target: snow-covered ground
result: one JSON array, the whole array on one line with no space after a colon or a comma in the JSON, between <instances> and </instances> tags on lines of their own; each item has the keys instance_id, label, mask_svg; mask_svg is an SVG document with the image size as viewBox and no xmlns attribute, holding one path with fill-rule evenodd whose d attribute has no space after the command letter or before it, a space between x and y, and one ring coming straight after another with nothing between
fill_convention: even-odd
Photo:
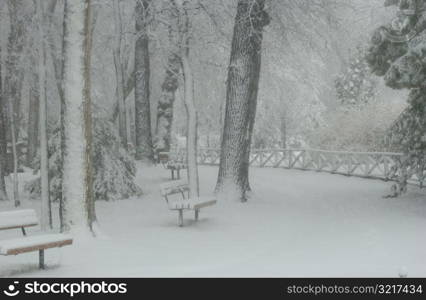
<instances>
[{"instance_id":1,"label":"snow-covered ground","mask_svg":"<svg viewBox=\"0 0 426 300\"><path fill-rule=\"evenodd\" d=\"M185 214L185 228L177 227L177 213L168 210L165 201L159 196L159 184L169 180L169 172L159 167L140 170L138 179L145 192L142 198L110 202L97 202L97 213L103 236L95 239L76 239L74 245L59 249L46 250L47 271L38 270L38 253L23 254L16 256L0 257L0 276L41 276L64 277L72 276L133 277L155 276L162 277L209 277L260 276L265 277L286 276L376 276L395 277L403 269L409 277L426 276L426 234L426 193L412 186L408 194L398 199L385 199L381 197L389 192L390 183L379 181L321 173L279 169L251 169L251 184L255 193L252 200L246 204L220 201L216 206L201 210L199 223L194 223L191 212ZM207 194L213 190L217 174L217 167L200 167L201 192ZM0 240L19 236L20 230L0 232ZM38 207L39 202L27 200L23 204L24 208ZM0 211L11 209L13 205L0 203ZM34 235L40 229L36 228L29 232Z\"/></svg>"}]
</instances>

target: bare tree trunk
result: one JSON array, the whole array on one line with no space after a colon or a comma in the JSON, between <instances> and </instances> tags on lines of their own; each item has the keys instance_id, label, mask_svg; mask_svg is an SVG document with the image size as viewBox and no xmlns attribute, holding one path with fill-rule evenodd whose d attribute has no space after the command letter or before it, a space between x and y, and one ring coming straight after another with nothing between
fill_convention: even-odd
<instances>
[{"instance_id":1,"label":"bare tree trunk","mask_svg":"<svg viewBox=\"0 0 426 300\"><path fill-rule=\"evenodd\" d=\"M85 171L84 178L86 190L86 204L88 212L88 222L91 230L94 230L93 226L97 219L95 209L95 202L93 186L94 179L93 178L94 174L93 167L93 131L92 110L91 87L91 61L93 37L93 30L94 22L92 16L91 0L86 0L87 6L85 13L85 38L84 61L84 88L83 92L84 96L84 100L83 104L84 110L84 125L85 147L84 155L85 161Z\"/></svg>"},{"instance_id":2,"label":"bare tree trunk","mask_svg":"<svg viewBox=\"0 0 426 300\"><path fill-rule=\"evenodd\" d=\"M156 140L156 152L169 152L171 145L171 135L173 119L173 107L175 99L175 95L178 87L178 76L180 69L180 58L175 54L170 54L167 67L165 79L161 87L162 91L161 96L158 103L157 112Z\"/></svg>"},{"instance_id":3,"label":"bare tree trunk","mask_svg":"<svg viewBox=\"0 0 426 300\"><path fill-rule=\"evenodd\" d=\"M188 175L188 179L190 191L190 197L194 198L199 196L199 181L197 161L197 114L194 101L194 94L193 77L192 70L190 66L187 54L183 54L182 57L182 67L184 79L184 102L187 114L187 153Z\"/></svg>"},{"instance_id":4,"label":"bare tree trunk","mask_svg":"<svg viewBox=\"0 0 426 300\"><path fill-rule=\"evenodd\" d=\"M21 0L8 0L8 5L10 20L10 29L8 41L6 65L5 88L5 95L12 105L12 114L7 114L6 129L7 140L12 141L11 129L12 123L11 117L13 116L15 138L17 139L19 134L20 108L22 87L24 75L23 68L21 64L23 56L23 51L25 35L25 23L26 19L25 10L25 1ZM9 106L6 102L5 110L8 111L10 110Z\"/></svg>"},{"instance_id":5,"label":"bare tree trunk","mask_svg":"<svg viewBox=\"0 0 426 300\"><path fill-rule=\"evenodd\" d=\"M135 27L137 37L135 47L135 120L136 150L136 159L150 163L154 163L154 156L152 139L150 103L150 70L149 47L149 41L147 28L150 0L139 0L136 5L136 22Z\"/></svg>"},{"instance_id":6,"label":"bare tree trunk","mask_svg":"<svg viewBox=\"0 0 426 300\"><path fill-rule=\"evenodd\" d=\"M10 97L8 103L9 101L9 114L11 137L11 142L13 158L13 198L15 207L20 207L19 190L18 167L18 157L16 143L16 131L15 116L13 112L13 107L12 98Z\"/></svg>"},{"instance_id":7,"label":"bare tree trunk","mask_svg":"<svg viewBox=\"0 0 426 300\"><path fill-rule=\"evenodd\" d=\"M92 131L90 88L91 22L91 0L86 0L65 1L64 65L64 132L63 153L64 157L63 172L63 205L62 210L63 230L84 231L90 231L95 220L94 209L92 167Z\"/></svg>"},{"instance_id":8,"label":"bare tree trunk","mask_svg":"<svg viewBox=\"0 0 426 300\"><path fill-rule=\"evenodd\" d=\"M29 98L28 123L27 131L28 133L27 144L26 165L32 168L34 159L36 157L39 138L39 111L40 87L41 89L39 75L40 69L36 67L39 63L37 57L37 53L31 53L31 60L30 73L31 71ZM41 50L34 50L34 52Z\"/></svg>"},{"instance_id":9,"label":"bare tree trunk","mask_svg":"<svg viewBox=\"0 0 426 300\"><path fill-rule=\"evenodd\" d=\"M118 0L113 0L114 19L115 25L115 45L113 51L113 55L116 77L116 96L118 104L118 119L119 135L121 140L122 146L126 149L128 149L127 131L126 110L125 104L124 89L125 85L124 80L124 71L122 62L121 51L121 37L123 33L122 30L122 22L120 5Z\"/></svg>"},{"instance_id":10,"label":"bare tree trunk","mask_svg":"<svg viewBox=\"0 0 426 300\"><path fill-rule=\"evenodd\" d=\"M4 103L2 79L2 62L0 59L0 201L8 200L6 189L5 181L5 177L7 173L6 170L6 156L7 150L6 133L5 135L6 129L5 123L6 121L4 109L6 106ZM0 47L0 58L2 52Z\"/></svg>"},{"instance_id":11,"label":"bare tree trunk","mask_svg":"<svg viewBox=\"0 0 426 300\"><path fill-rule=\"evenodd\" d=\"M8 43L8 50L6 66L5 90L7 99L5 104L7 104L8 120L6 123L6 134L10 134L10 139L12 148L13 160L13 198L15 206L16 207L20 206L18 179L18 156L16 146L19 133L19 127L21 95L23 78L24 75L21 63L23 52L25 26L24 21L25 17L24 10L24 2L21 0L13 1L9 0L8 5L11 25Z\"/></svg>"},{"instance_id":12,"label":"bare tree trunk","mask_svg":"<svg viewBox=\"0 0 426 300\"><path fill-rule=\"evenodd\" d=\"M37 78L39 79L39 109L36 111L39 112L40 146L40 159L41 181L41 220L40 224L43 231L47 230L48 228L52 228L52 221L51 206L49 188L49 177L48 172L49 168L48 153L47 119L47 108L46 85L46 53L44 27L45 24L44 19L44 11L42 1L44 0L37 0L37 5L38 25L39 33L38 52L39 56L38 63L38 74Z\"/></svg>"},{"instance_id":13,"label":"bare tree trunk","mask_svg":"<svg viewBox=\"0 0 426 300\"><path fill-rule=\"evenodd\" d=\"M178 14L178 22L179 38L180 42L179 46L180 50L180 62L183 73L184 85L184 101L187 117L187 167L188 181L190 190L189 193L191 198L199 196L199 181L197 161L197 113L194 98L194 82L192 70L189 61L190 22L188 11L188 7L189 1L185 0L172 0L172 3Z\"/></svg>"},{"instance_id":14,"label":"bare tree trunk","mask_svg":"<svg viewBox=\"0 0 426 300\"><path fill-rule=\"evenodd\" d=\"M269 24L269 16L264 10L264 0L239 0L236 14L230 60L228 71L225 117L222 140L221 157L216 192L232 198L237 198L244 202L247 198L247 193L250 189L248 177L250 148L256 111L258 87L261 63L261 49L264 26Z\"/></svg>"},{"instance_id":15,"label":"bare tree trunk","mask_svg":"<svg viewBox=\"0 0 426 300\"><path fill-rule=\"evenodd\" d=\"M281 118L280 122L281 122L280 126L281 142L281 147L285 149L287 145L287 115L284 109L283 112L281 114Z\"/></svg>"}]
</instances>

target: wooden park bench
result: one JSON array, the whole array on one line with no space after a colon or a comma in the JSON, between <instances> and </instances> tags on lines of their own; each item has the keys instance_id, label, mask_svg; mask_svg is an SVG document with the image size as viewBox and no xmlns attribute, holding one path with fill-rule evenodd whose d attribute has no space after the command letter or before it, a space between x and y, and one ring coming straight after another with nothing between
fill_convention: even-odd
<instances>
[{"instance_id":1,"label":"wooden park bench","mask_svg":"<svg viewBox=\"0 0 426 300\"><path fill-rule=\"evenodd\" d=\"M178 223L181 228L183 225L183 210L194 210L195 214L195 221L198 221L200 209L210 206L214 205L218 202L213 196L209 197L203 197L189 198L189 186L187 182L183 180L174 181L165 183L160 186L162 196L163 196L167 203L170 210L178 211ZM172 200L170 196L174 196Z\"/></svg>"},{"instance_id":2,"label":"wooden park bench","mask_svg":"<svg viewBox=\"0 0 426 300\"><path fill-rule=\"evenodd\" d=\"M11 255L16 255L29 252L39 251L39 269L45 269L44 260L44 250L51 248L62 247L62 246L71 245L73 241L69 236L62 234L46 234L28 237L24 228L36 226L38 225L38 220L34 210L29 209L27 210L23 210L0 212L0 230L16 229L20 228L24 236L25 237L0 241L0 255L6 256Z\"/></svg>"},{"instance_id":3,"label":"wooden park bench","mask_svg":"<svg viewBox=\"0 0 426 300\"><path fill-rule=\"evenodd\" d=\"M174 179L180 180L181 176L180 175L180 171L184 169L187 169L187 165L184 161L182 157L176 154L168 152L160 152L158 155L158 159L163 166L167 169L171 171L171 180L176 180Z\"/></svg>"}]
</instances>

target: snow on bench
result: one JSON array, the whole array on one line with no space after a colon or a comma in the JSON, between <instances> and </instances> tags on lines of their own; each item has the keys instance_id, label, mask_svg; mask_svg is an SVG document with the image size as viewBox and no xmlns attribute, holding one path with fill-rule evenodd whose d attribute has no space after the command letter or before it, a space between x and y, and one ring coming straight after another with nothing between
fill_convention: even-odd
<instances>
[{"instance_id":1,"label":"snow on bench","mask_svg":"<svg viewBox=\"0 0 426 300\"><path fill-rule=\"evenodd\" d=\"M48 234L44 235L19 238L2 241L0 241L0 255L15 255L23 253L36 251L42 249L46 249L56 247L60 247L72 244L72 238L66 235L62 234Z\"/></svg>"},{"instance_id":2,"label":"snow on bench","mask_svg":"<svg viewBox=\"0 0 426 300\"><path fill-rule=\"evenodd\" d=\"M4 212L0 212L0 230L20 228L35 226L38 224L38 220L35 211L30 209L26 210L10 211Z\"/></svg>"},{"instance_id":3,"label":"snow on bench","mask_svg":"<svg viewBox=\"0 0 426 300\"><path fill-rule=\"evenodd\" d=\"M171 171L171 177L173 181L175 178L175 171L176 173L176 179L180 181L180 170L185 169L187 169L187 164L183 161L182 157L178 157L180 156L175 153L165 152L161 152L158 154L158 158L159 162L161 162L165 169L167 169Z\"/></svg>"},{"instance_id":4,"label":"snow on bench","mask_svg":"<svg viewBox=\"0 0 426 300\"><path fill-rule=\"evenodd\" d=\"M18 210L16 211L0 212L0 230L21 228L24 237L0 241L0 255L8 256L9 255L16 255L29 252L39 251L39 265L40 269L44 269L44 250L46 249L60 247L72 244L73 240L71 237L63 234L46 234L28 237L26 236L25 227L35 226L38 225L38 220L34 210Z\"/></svg>"},{"instance_id":5,"label":"snow on bench","mask_svg":"<svg viewBox=\"0 0 426 300\"><path fill-rule=\"evenodd\" d=\"M177 210L179 213L178 221L181 228L183 225L183 210L195 210L195 220L198 221L199 213L200 209L206 207L214 205L218 202L214 197L203 197L189 198L189 186L187 182L183 180L174 181L165 183L160 186L161 193L167 203L170 210ZM180 193L181 197L178 199L169 199L169 196L175 195Z\"/></svg>"}]
</instances>

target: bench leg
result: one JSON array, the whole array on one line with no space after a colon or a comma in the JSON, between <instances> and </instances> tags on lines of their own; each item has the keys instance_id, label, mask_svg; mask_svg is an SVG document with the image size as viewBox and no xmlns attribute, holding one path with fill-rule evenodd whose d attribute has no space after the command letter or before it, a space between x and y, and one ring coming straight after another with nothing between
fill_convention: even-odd
<instances>
[{"instance_id":1,"label":"bench leg","mask_svg":"<svg viewBox=\"0 0 426 300\"><path fill-rule=\"evenodd\" d=\"M173 181L174 179L174 171L172 168L171 173L171 177Z\"/></svg>"},{"instance_id":2,"label":"bench leg","mask_svg":"<svg viewBox=\"0 0 426 300\"><path fill-rule=\"evenodd\" d=\"M180 180L180 169L177 169L177 179Z\"/></svg>"},{"instance_id":3,"label":"bench leg","mask_svg":"<svg viewBox=\"0 0 426 300\"><path fill-rule=\"evenodd\" d=\"M196 209L195 212L195 221L198 221L199 217L199 209Z\"/></svg>"},{"instance_id":4,"label":"bench leg","mask_svg":"<svg viewBox=\"0 0 426 300\"><path fill-rule=\"evenodd\" d=\"M45 269L44 258L44 249L40 249L42 250L39 250L39 268L41 269Z\"/></svg>"},{"instance_id":5,"label":"bench leg","mask_svg":"<svg viewBox=\"0 0 426 300\"><path fill-rule=\"evenodd\" d=\"M178 220L180 228L181 227L183 227L183 210L181 210L183 209L179 210L179 220Z\"/></svg>"}]
</instances>

